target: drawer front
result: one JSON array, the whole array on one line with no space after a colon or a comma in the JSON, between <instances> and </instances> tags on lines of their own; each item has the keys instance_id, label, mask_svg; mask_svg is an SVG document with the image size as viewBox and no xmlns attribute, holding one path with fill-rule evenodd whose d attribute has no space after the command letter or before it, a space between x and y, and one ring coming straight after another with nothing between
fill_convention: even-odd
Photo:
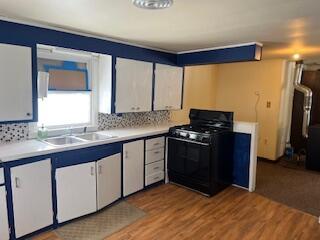
<instances>
[{"instance_id":1,"label":"drawer front","mask_svg":"<svg viewBox=\"0 0 320 240\"><path fill-rule=\"evenodd\" d=\"M146 151L146 164L149 164L154 162L159 161L164 159L164 148L158 148L160 149L149 150L151 151Z\"/></svg>"},{"instance_id":2,"label":"drawer front","mask_svg":"<svg viewBox=\"0 0 320 240\"><path fill-rule=\"evenodd\" d=\"M147 186L160 181L164 179L164 173L165 172L162 171L158 172L146 177L145 180L145 185Z\"/></svg>"},{"instance_id":3,"label":"drawer front","mask_svg":"<svg viewBox=\"0 0 320 240\"><path fill-rule=\"evenodd\" d=\"M149 176L152 175L157 172L165 170L164 169L164 162L163 160L161 161L156 162L146 165L145 168L145 176Z\"/></svg>"},{"instance_id":4,"label":"drawer front","mask_svg":"<svg viewBox=\"0 0 320 240\"><path fill-rule=\"evenodd\" d=\"M0 168L0 184L4 184L4 172L3 168Z\"/></svg>"},{"instance_id":5,"label":"drawer front","mask_svg":"<svg viewBox=\"0 0 320 240\"><path fill-rule=\"evenodd\" d=\"M165 137L156 137L158 138L154 138L146 140L146 151L151 150L159 148L164 147L165 143Z\"/></svg>"}]
</instances>

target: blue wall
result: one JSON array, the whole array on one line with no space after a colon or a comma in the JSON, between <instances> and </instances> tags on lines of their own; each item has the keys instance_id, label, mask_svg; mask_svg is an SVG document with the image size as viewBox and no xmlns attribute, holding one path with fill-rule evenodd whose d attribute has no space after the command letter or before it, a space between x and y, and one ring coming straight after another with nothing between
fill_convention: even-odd
<instances>
[{"instance_id":1,"label":"blue wall","mask_svg":"<svg viewBox=\"0 0 320 240\"><path fill-rule=\"evenodd\" d=\"M168 53L142 48L100 39L73 34L49 29L37 27L21 24L4 21L0 21L0 42L5 43L16 44L33 47L37 44L44 44L74 49L94 52L113 55L116 56L140 60L163 63L170 64L176 64L176 55Z\"/></svg>"},{"instance_id":2,"label":"blue wall","mask_svg":"<svg viewBox=\"0 0 320 240\"><path fill-rule=\"evenodd\" d=\"M211 50L187 53L177 55L177 64L181 66L191 65L210 64L229 63L234 62L253 61L257 61L261 60L262 47L254 43L253 44L244 46L233 47L220 49L215 49Z\"/></svg>"}]
</instances>

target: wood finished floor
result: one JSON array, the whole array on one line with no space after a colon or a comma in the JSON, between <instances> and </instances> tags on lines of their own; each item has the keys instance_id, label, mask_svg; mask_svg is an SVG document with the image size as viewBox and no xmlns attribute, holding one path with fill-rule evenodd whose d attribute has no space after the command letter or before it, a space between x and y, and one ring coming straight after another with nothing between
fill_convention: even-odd
<instances>
[{"instance_id":1,"label":"wood finished floor","mask_svg":"<svg viewBox=\"0 0 320 240\"><path fill-rule=\"evenodd\" d=\"M127 201L147 212L148 215L107 238L109 240L128 240L126 239L153 240L193 239L198 240L202 239L237 240L250 239L280 240L303 239L309 240L320 239L320 225L317 218L281 204L270 200L255 193L250 193L244 190L232 187L211 198L207 198L178 186L167 184L135 195L130 197ZM33 240L61 240L52 231L33 238Z\"/></svg>"}]
</instances>

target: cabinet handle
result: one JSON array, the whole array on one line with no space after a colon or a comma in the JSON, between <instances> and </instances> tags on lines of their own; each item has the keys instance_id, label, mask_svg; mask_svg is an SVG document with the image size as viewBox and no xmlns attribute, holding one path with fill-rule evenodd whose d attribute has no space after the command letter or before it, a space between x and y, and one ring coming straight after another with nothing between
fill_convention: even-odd
<instances>
[{"instance_id":1,"label":"cabinet handle","mask_svg":"<svg viewBox=\"0 0 320 240\"><path fill-rule=\"evenodd\" d=\"M160 167L155 167L152 169L156 170L161 168Z\"/></svg>"},{"instance_id":2,"label":"cabinet handle","mask_svg":"<svg viewBox=\"0 0 320 240\"><path fill-rule=\"evenodd\" d=\"M160 144L159 142L155 143L154 142L153 146L156 146Z\"/></svg>"},{"instance_id":3,"label":"cabinet handle","mask_svg":"<svg viewBox=\"0 0 320 240\"><path fill-rule=\"evenodd\" d=\"M20 186L20 179L17 177L15 177L15 186L16 188L20 188L21 184Z\"/></svg>"},{"instance_id":4,"label":"cabinet handle","mask_svg":"<svg viewBox=\"0 0 320 240\"><path fill-rule=\"evenodd\" d=\"M154 154L159 154L161 152L159 151L155 151Z\"/></svg>"},{"instance_id":5,"label":"cabinet handle","mask_svg":"<svg viewBox=\"0 0 320 240\"><path fill-rule=\"evenodd\" d=\"M102 174L102 168L101 164L98 168L99 175L100 174Z\"/></svg>"},{"instance_id":6,"label":"cabinet handle","mask_svg":"<svg viewBox=\"0 0 320 240\"><path fill-rule=\"evenodd\" d=\"M128 156L128 151L125 151L125 157L127 160Z\"/></svg>"},{"instance_id":7,"label":"cabinet handle","mask_svg":"<svg viewBox=\"0 0 320 240\"><path fill-rule=\"evenodd\" d=\"M131 110L135 110L135 107L131 107Z\"/></svg>"},{"instance_id":8,"label":"cabinet handle","mask_svg":"<svg viewBox=\"0 0 320 240\"><path fill-rule=\"evenodd\" d=\"M137 107L136 110L140 110L140 107Z\"/></svg>"},{"instance_id":9,"label":"cabinet handle","mask_svg":"<svg viewBox=\"0 0 320 240\"><path fill-rule=\"evenodd\" d=\"M31 113L26 113L26 116L31 116Z\"/></svg>"},{"instance_id":10,"label":"cabinet handle","mask_svg":"<svg viewBox=\"0 0 320 240\"><path fill-rule=\"evenodd\" d=\"M94 167L91 167L91 176L94 176Z\"/></svg>"},{"instance_id":11,"label":"cabinet handle","mask_svg":"<svg viewBox=\"0 0 320 240\"><path fill-rule=\"evenodd\" d=\"M156 180L160 178L159 177L155 177L152 179Z\"/></svg>"}]
</instances>

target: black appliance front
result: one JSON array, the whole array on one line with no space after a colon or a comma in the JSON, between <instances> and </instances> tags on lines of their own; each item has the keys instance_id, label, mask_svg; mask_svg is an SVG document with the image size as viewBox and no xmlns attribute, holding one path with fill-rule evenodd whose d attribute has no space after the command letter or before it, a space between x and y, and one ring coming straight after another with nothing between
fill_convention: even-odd
<instances>
[{"instance_id":1,"label":"black appliance front","mask_svg":"<svg viewBox=\"0 0 320 240\"><path fill-rule=\"evenodd\" d=\"M233 141L234 137L232 129L224 129L213 134L212 135L212 141L208 143L193 141L189 139L173 137L174 136L168 137L168 169L169 181L182 185L200 192L206 195L211 196L221 191L231 184L233 180L232 171L233 173ZM211 113L207 111L200 110L200 113L195 110L191 110L190 117L193 122L210 125L214 122L222 121L221 118L217 120L209 117L214 115L218 116L217 112ZM223 121L229 122L231 127L233 126L232 117L231 115L231 120L223 117Z\"/></svg>"}]
</instances>

